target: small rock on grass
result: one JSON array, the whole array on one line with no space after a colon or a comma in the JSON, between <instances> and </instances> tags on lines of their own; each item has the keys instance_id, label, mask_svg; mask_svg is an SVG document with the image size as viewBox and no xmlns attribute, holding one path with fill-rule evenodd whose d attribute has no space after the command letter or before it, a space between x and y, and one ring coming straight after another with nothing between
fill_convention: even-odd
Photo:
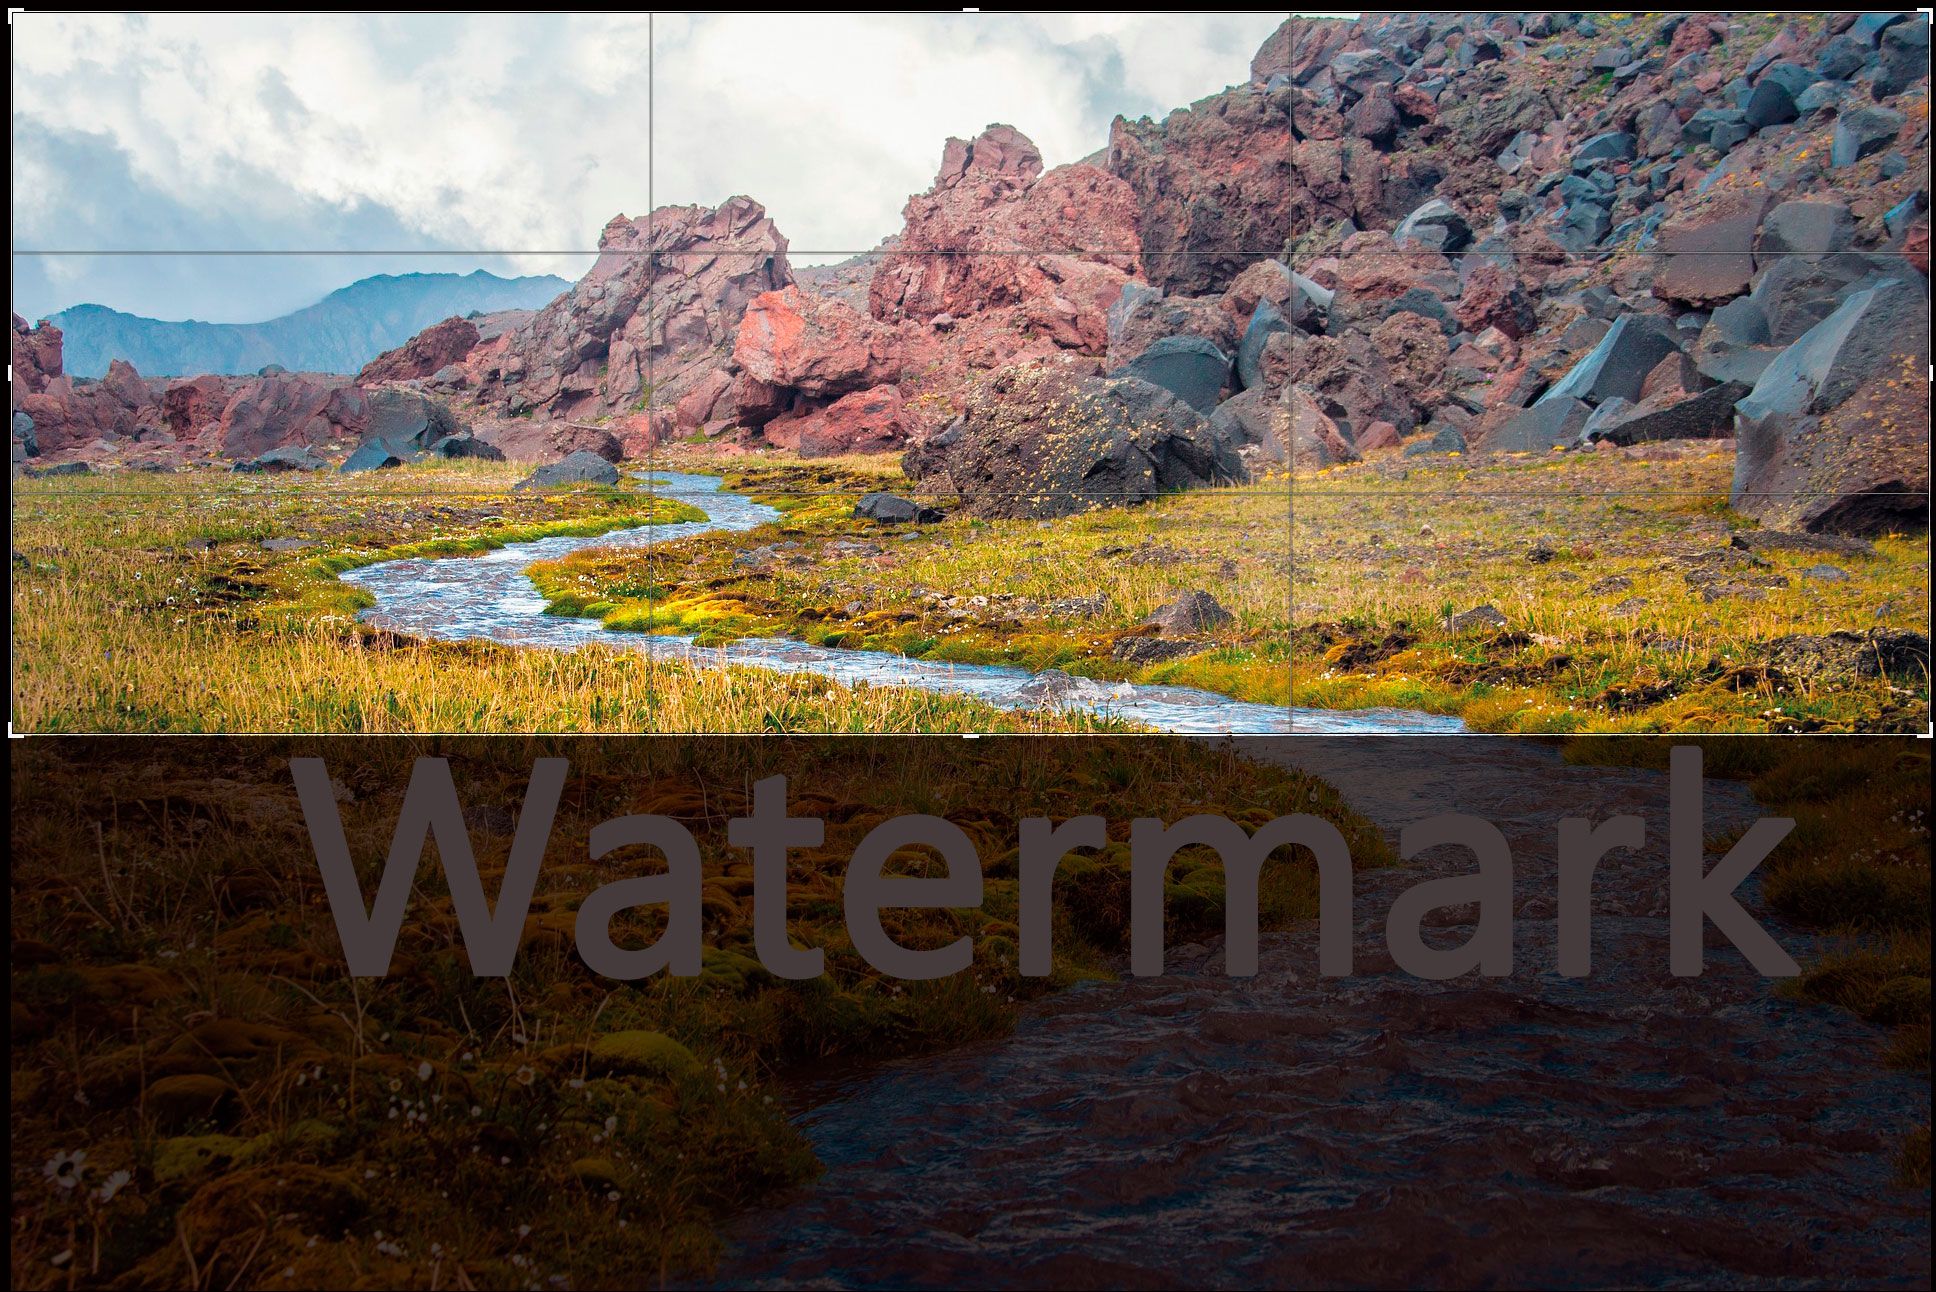
<instances>
[{"instance_id":1,"label":"small rock on grass","mask_svg":"<svg viewBox=\"0 0 1936 1292\"><path fill-rule=\"evenodd\" d=\"M1505 616L1491 604L1485 604L1453 616L1450 621L1450 627L1455 632L1465 632L1488 628L1504 628L1508 622Z\"/></svg>"},{"instance_id":2,"label":"small rock on grass","mask_svg":"<svg viewBox=\"0 0 1936 1292\"><path fill-rule=\"evenodd\" d=\"M1197 590L1186 594L1155 611L1145 622L1163 633L1182 634L1200 632L1232 622L1234 617L1222 607L1205 591Z\"/></svg>"}]
</instances>

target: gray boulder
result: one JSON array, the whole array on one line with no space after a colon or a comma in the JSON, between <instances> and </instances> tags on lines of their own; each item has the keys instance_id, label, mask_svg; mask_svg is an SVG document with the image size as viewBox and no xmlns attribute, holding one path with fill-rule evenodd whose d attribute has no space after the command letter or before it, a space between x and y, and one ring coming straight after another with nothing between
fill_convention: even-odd
<instances>
[{"instance_id":1,"label":"gray boulder","mask_svg":"<svg viewBox=\"0 0 1936 1292\"><path fill-rule=\"evenodd\" d=\"M1586 140L1572 155L1571 164L1576 171L1607 161L1633 160L1637 154L1637 139L1632 133L1615 131L1600 134Z\"/></svg>"},{"instance_id":2,"label":"gray boulder","mask_svg":"<svg viewBox=\"0 0 1936 1292\"><path fill-rule=\"evenodd\" d=\"M514 488L521 490L586 483L611 486L619 482L620 474L614 465L599 455L586 450L578 450L567 455L556 462L539 467Z\"/></svg>"},{"instance_id":3,"label":"gray boulder","mask_svg":"<svg viewBox=\"0 0 1936 1292\"><path fill-rule=\"evenodd\" d=\"M1929 458L1926 377L1929 354L1926 287L1920 276L1908 271L1903 277L1864 287L1776 358L1737 409L1737 449L1731 501L1735 508L1773 528L1869 535L1893 530L1925 528L1928 522Z\"/></svg>"},{"instance_id":4,"label":"gray boulder","mask_svg":"<svg viewBox=\"0 0 1936 1292\"><path fill-rule=\"evenodd\" d=\"M1906 120L1903 114L1881 106L1870 106L1842 115L1837 119L1831 142L1830 166L1839 168L1852 165L1864 158L1886 148L1896 137Z\"/></svg>"},{"instance_id":5,"label":"gray boulder","mask_svg":"<svg viewBox=\"0 0 1936 1292\"><path fill-rule=\"evenodd\" d=\"M1885 97L1900 94L1929 74L1929 21L1927 17L1918 17L1912 20L1893 25L1883 31L1879 43L1879 59L1873 85L1876 94Z\"/></svg>"},{"instance_id":6,"label":"gray boulder","mask_svg":"<svg viewBox=\"0 0 1936 1292\"><path fill-rule=\"evenodd\" d=\"M1046 518L1147 501L1167 492L1204 484L1242 481L1248 472L1224 430L1166 389L1135 377L1095 377L1064 369L1018 366L1000 370L984 382L964 414L940 433L909 448L902 467L911 479L939 481L962 499L962 510L976 516Z\"/></svg>"},{"instance_id":7,"label":"gray boulder","mask_svg":"<svg viewBox=\"0 0 1936 1292\"><path fill-rule=\"evenodd\" d=\"M1489 451L1520 452L1545 452L1559 446L1570 446L1577 442L1593 410L1585 401L1574 397L1546 398L1511 419L1485 440L1483 447Z\"/></svg>"},{"instance_id":8,"label":"gray boulder","mask_svg":"<svg viewBox=\"0 0 1936 1292\"><path fill-rule=\"evenodd\" d=\"M1733 436L1734 404L1748 392L1748 387L1739 383L1725 383L1677 400L1646 400L1636 404L1617 399L1601 404L1582 431L1582 442L1604 442L1622 446L1662 440L1727 438Z\"/></svg>"},{"instance_id":9,"label":"gray boulder","mask_svg":"<svg viewBox=\"0 0 1936 1292\"><path fill-rule=\"evenodd\" d=\"M324 469L327 465L324 459L308 446L286 446L270 450L253 458L234 462L231 471L247 473L277 473L287 471L315 471Z\"/></svg>"},{"instance_id":10,"label":"gray boulder","mask_svg":"<svg viewBox=\"0 0 1936 1292\"><path fill-rule=\"evenodd\" d=\"M1265 384L1263 364L1265 348L1272 335L1291 331L1290 325L1278 308L1268 300L1259 299L1237 349L1236 369L1239 382L1246 390L1262 388Z\"/></svg>"},{"instance_id":11,"label":"gray boulder","mask_svg":"<svg viewBox=\"0 0 1936 1292\"><path fill-rule=\"evenodd\" d=\"M381 439L372 438L366 440L355 449L338 469L342 473L359 473L369 471L395 468L415 459L416 453L400 449Z\"/></svg>"},{"instance_id":12,"label":"gray boulder","mask_svg":"<svg viewBox=\"0 0 1936 1292\"><path fill-rule=\"evenodd\" d=\"M1185 635L1198 633L1231 623L1235 618L1206 591L1196 590L1181 596L1174 601L1158 608L1145 622L1148 626L1168 635Z\"/></svg>"},{"instance_id":13,"label":"gray boulder","mask_svg":"<svg viewBox=\"0 0 1936 1292\"><path fill-rule=\"evenodd\" d=\"M1927 299L1920 287L1906 278L1887 281L1854 293L1832 314L1778 355L1737 408L1743 419L1757 422L1773 417L1825 412L1849 397L1859 385L1880 373L1890 360L1918 338L1927 353Z\"/></svg>"},{"instance_id":14,"label":"gray boulder","mask_svg":"<svg viewBox=\"0 0 1936 1292\"><path fill-rule=\"evenodd\" d=\"M1679 339L1671 321L1656 315L1626 314L1617 319L1600 342L1569 371L1564 378L1541 397L1540 404L1576 399L1597 403L1614 396L1638 401L1645 378L1662 359L1679 351Z\"/></svg>"},{"instance_id":15,"label":"gray boulder","mask_svg":"<svg viewBox=\"0 0 1936 1292\"><path fill-rule=\"evenodd\" d=\"M1141 380L1163 388L1204 414L1214 410L1231 373L1231 359L1212 342L1198 336L1172 336L1156 341L1134 359L1114 372L1112 376Z\"/></svg>"},{"instance_id":16,"label":"gray boulder","mask_svg":"<svg viewBox=\"0 0 1936 1292\"><path fill-rule=\"evenodd\" d=\"M1818 78L1812 71L1793 62L1777 62L1766 69L1743 109L1746 123L1753 129L1758 130L1797 119L1800 115L1795 99Z\"/></svg>"},{"instance_id":17,"label":"gray boulder","mask_svg":"<svg viewBox=\"0 0 1936 1292\"><path fill-rule=\"evenodd\" d=\"M1464 217L1447 202L1435 198L1414 210L1396 229L1393 235L1394 244L1400 247L1417 247L1450 255L1462 249L1471 241L1472 231Z\"/></svg>"},{"instance_id":18,"label":"gray boulder","mask_svg":"<svg viewBox=\"0 0 1936 1292\"><path fill-rule=\"evenodd\" d=\"M888 524L933 523L943 518L939 510L921 505L901 497L883 492L869 492L857 503L853 513L854 517Z\"/></svg>"},{"instance_id":19,"label":"gray boulder","mask_svg":"<svg viewBox=\"0 0 1936 1292\"><path fill-rule=\"evenodd\" d=\"M1756 267L1768 267L1776 257L1791 256L1814 262L1852 249L1855 233L1855 220L1848 206L1842 202L1821 200L1795 200L1778 204L1763 217L1757 234L1754 252Z\"/></svg>"}]
</instances>

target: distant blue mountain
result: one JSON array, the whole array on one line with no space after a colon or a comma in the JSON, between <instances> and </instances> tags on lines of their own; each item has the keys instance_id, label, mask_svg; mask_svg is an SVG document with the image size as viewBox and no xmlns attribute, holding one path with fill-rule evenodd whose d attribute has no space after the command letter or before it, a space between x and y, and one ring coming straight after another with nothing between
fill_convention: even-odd
<instances>
[{"instance_id":1,"label":"distant blue mountain","mask_svg":"<svg viewBox=\"0 0 1936 1292\"><path fill-rule=\"evenodd\" d=\"M335 291L316 304L264 323L242 324L162 321L128 314L95 304L79 305L52 316L64 334L64 370L74 376L102 377L115 357L128 360L144 377L252 373L271 363L290 370L353 374L382 352L398 346L428 326L451 316L541 307L571 285L555 275L505 279L479 269L469 274L425 273L373 276Z\"/></svg>"}]
</instances>

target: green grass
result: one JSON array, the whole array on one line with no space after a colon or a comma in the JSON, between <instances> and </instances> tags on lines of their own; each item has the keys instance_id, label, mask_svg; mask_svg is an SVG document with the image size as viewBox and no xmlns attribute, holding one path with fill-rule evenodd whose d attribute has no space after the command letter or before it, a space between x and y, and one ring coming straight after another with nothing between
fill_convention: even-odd
<instances>
[{"instance_id":1,"label":"green grass","mask_svg":"<svg viewBox=\"0 0 1936 1292\"><path fill-rule=\"evenodd\" d=\"M1012 714L958 698L885 688L854 688L751 670L720 671L598 646L570 653L519 650L485 642L417 642L372 630L355 619L371 599L337 575L358 566L401 557L460 557L552 535L595 535L626 527L697 519L698 511L649 491L590 487L539 493L512 490L526 469L510 464L459 462L348 476L269 477L206 472L167 476L103 475L15 482L14 721L22 731L770 731L1071 730L1108 725L1082 719ZM294 538L309 544L294 550L266 551L261 541Z\"/></svg>"},{"instance_id":2,"label":"green grass","mask_svg":"<svg viewBox=\"0 0 1936 1292\"><path fill-rule=\"evenodd\" d=\"M1247 489L1208 490L1046 522L961 519L895 530L855 520L851 507L862 491L906 485L879 468L761 464L728 468L728 483L780 506L784 519L749 535L703 535L651 553L588 550L532 570L554 613L598 618L615 630L690 634L708 645L760 634L958 662L1053 667L1092 677L1197 686L1246 700L1340 709L1388 706L1460 715L1474 729L1539 733L1908 730L1927 722L1928 675L1795 675L1775 665L1770 643L1788 634L1921 627L1928 586L1927 535L1884 537L1870 557L1734 550L1731 537L1750 526L1726 510L1729 456L1698 444L1678 457L1602 453L1501 460L1387 458ZM1181 658L1139 666L1116 655L1157 607L1192 589L1208 590L1234 617ZM1487 604L1505 616L1504 628L1454 629L1448 617ZM1099 614L1070 614L1056 605L1072 597L1101 597ZM749 569L741 554L777 543L775 557ZM1809 572L1826 563L1846 576L1831 582Z\"/></svg>"}]
</instances>

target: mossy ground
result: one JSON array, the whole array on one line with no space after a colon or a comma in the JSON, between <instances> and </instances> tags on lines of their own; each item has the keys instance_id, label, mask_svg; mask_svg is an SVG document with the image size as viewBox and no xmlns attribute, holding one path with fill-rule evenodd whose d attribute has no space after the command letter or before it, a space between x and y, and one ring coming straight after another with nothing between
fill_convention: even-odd
<instances>
[{"instance_id":1,"label":"mossy ground","mask_svg":"<svg viewBox=\"0 0 1936 1292\"><path fill-rule=\"evenodd\" d=\"M1885 536L1864 556L1741 551L1730 540L1753 526L1727 510L1731 453L1701 445L1492 459L1394 457L1240 489L1195 491L1139 508L1109 509L1051 521L986 521L955 515L935 525L882 526L855 519L851 506L865 490L906 486L879 464L763 462L725 468L729 486L766 498L786 516L753 534L699 536L647 552L589 550L533 569L554 613L595 616L614 629L687 633L708 644L763 633L943 660L1057 668L1086 676L1195 686L1261 702L1341 709L1387 706L1456 714L1478 731L1560 732L1920 731L1928 720L1927 672L1793 675L1771 660L1770 643L1793 634L1927 627L1928 535ZM1189 654L1148 665L1124 661L1122 644L1157 607L1194 588L1208 591L1234 616L1229 624L1196 636ZM1454 616L1490 604L1505 624L1457 628Z\"/></svg>"},{"instance_id":2,"label":"mossy ground","mask_svg":"<svg viewBox=\"0 0 1936 1292\"><path fill-rule=\"evenodd\" d=\"M368 596L336 575L356 566L403 556L461 556L550 535L594 535L622 527L697 519L700 513L684 503L635 487L515 492L527 469L513 464L452 462L357 475L117 474L15 480L13 569L14 725L21 731L313 731L317 732L754 730L867 731L1090 729L1095 723L1011 714L943 695L856 687L745 670L725 674L621 650L525 651L485 642L420 642L373 630L355 621ZM262 546L278 539L302 544L279 551Z\"/></svg>"},{"instance_id":3,"label":"mossy ground","mask_svg":"<svg viewBox=\"0 0 1936 1292\"><path fill-rule=\"evenodd\" d=\"M783 1110L784 1076L802 1062L866 1062L1002 1034L1028 999L1078 978L1113 974L1127 926L1125 837L1132 816L1220 811L1252 827L1285 812L1314 811L1340 822L1361 865L1390 860L1377 835L1309 777L1254 765L1206 743L1163 738L1134 742L895 742L684 742L676 748L501 740L364 743L356 757L294 740L174 744L137 759L126 745L42 742L16 755L13 798L12 1275L14 1286L643 1287L708 1269L723 1219L811 1179L817 1163ZM310 752L331 760L348 837L369 891L416 755L451 756L487 890L496 890L525 781L535 756L563 752L574 770L512 975L473 978L440 869L425 859L388 977L349 979L283 759ZM593 824L635 811L669 815L692 828L704 847L704 973L625 984L594 975L574 953L575 908L593 887L662 864L643 851L582 863ZM973 940L972 971L930 983L889 981L860 960L845 932L840 877L857 841L884 818L911 812L943 813L970 833L985 863L985 900L977 910L884 911L888 931L909 947ZM827 974L802 983L774 980L752 953L750 858L723 838L758 775L789 773L792 811L827 821L826 845L791 858L791 936L827 951ZM1114 843L1096 859L1071 858L1056 883L1054 976L1017 975L1017 816L1105 814ZM1172 863L1167 918L1173 941L1221 933L1223 881L1213 855L1191 848ZM1262 921L1276 927L1315 914L1315 873L1290 854L1265 869ZM658 936L659 910L630 909L612 928L621 945ZM894 868L930 874L926 854L901 853Z\"/></svg>"}]
</instances>

